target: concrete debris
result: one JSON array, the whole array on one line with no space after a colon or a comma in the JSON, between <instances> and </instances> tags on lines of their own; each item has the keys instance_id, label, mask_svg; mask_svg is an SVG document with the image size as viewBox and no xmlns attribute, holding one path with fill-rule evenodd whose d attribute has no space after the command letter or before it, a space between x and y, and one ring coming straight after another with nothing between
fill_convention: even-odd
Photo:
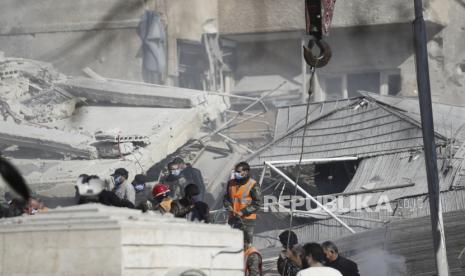
<instances>
[{"instance_id":1,"label":"concrete debris","mask_svg":"<svg viewBox=\"0 0 465 276\"><path fill-rule=\"evenodd\" d=\"M23 157L31 156L40 157L47 159L52 158L67 159L71 158L74 159L78 158L91 159L97 158L97 152L95 148L88 145L91 138L78 133L74 133L64 132L59 130L33 126L0 121L0 145L5 145L9 147L14 144L19 148L11 154Z\"/></svg>"},{"instance_id":2,"label":"concrete debris","mask_svg":"<svg viewBox=\"0 0 465 276\"><path fill-rule=\"evenodd\" d=\"M120 105L128 106L149 107L188 108L192 108L205 101L205 93L201 91L143 83L119 80L109 79L103 81L89 78L77 78L68 80L60 86L67 90L75 96L85 98L90 102L99 104Z\"/></svg>"},{"instance_id":3,"label":"concrete debris","mask_svg":"<svg viewBox=\"0 0 465 276\"><path fill-rule=\"evenodd\" d=\"M228 107L222 96L208 94L202 91L104 78L99 80L81 78L71 79L57 72L48 64L32 60L13 58L4 58L0 64L0 151L16 165L35 192L41 191L54 197L73 193L73 185L77 176L83 173L98 175L106 179L117 167L125 167L130 173L131 177L138 173L145 173L152 167L190 141L206 134L200 132L224 117L223 113Z\"/></svg>"},{"instance_id":4,"label":"concrete debris","mask_svg":"<svg viewBox=\"0 0 465 276\"><path fill-rule=\"evenodd\" d=\"M127 155L131 153L138 147L142 147L150 144L150 137L143 135L122 135L119 133L115 134L109 133L103 133L102 131L98 131L95 135L95 139L99 142L92 144L97 148L100 157L106 158L110 158L121 157Z\"/></svg>"}]
</instances>

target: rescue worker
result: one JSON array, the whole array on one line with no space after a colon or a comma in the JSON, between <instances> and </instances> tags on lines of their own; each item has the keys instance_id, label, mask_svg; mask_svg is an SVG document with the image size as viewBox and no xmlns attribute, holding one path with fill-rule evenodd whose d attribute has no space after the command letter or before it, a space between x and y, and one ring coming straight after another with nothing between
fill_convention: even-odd
<instances>
[{"instance_id":1,"label":"rescue worker","mask_svg":"<svg viewBox=\"0 0 465 276\"><path fill-rule=\"evenodd\" d=\"M129 201L133 205L135 206L135 191L133 185L130 184L128 180L128 176L129 174L127 170L123 168L119 168L115 170L115 171L112 175L115 186L113 190L113 191L120 199Z\"/></svg>"},{"instance_id":2,"label":"rescue worker","mask_svg":"<svg viewBox=\"0 0 465 276\"><path fill-rule=\"evenodd\" d=\"M250 238L252 238L251 237L244 233L244 266L245 276L263 276L263 266L262 257L260 253L256 248L252 246Z\"/></svg>"},{"instance_id":3,"label":"rescue worker","mask_svg":"<svg viewBox=\"0 0 465 276\"><path fill-rule=\"evenodd\" d=\"M170 196L170 192L171 192L168 186L164 184L159 183L154 186L152 192L154 202L153 209L154 211L158 211L162 214L169 213L171 210L171 208L173 200Z\"/></svg>"},{"instance_id":4,"label":"rescue worker","mask_svg":"<svg viewBox=\"0 0 465 276\"><path fill-rule=\"evenodd\" d=\"M133 185L135 192L135 208L141 210L145 212L151 208L150 195L151 194L150 189L146 184L146 179L145 175L141 174L137 174L131 184Z\"/></svg>"},{"instance_id":5,"label":"rescue worker","mask_svg":"<svg viewBox=\"0 0 465 276\"><path fill-rule=\"evenodd\" d=\"M250 238L250 242L252 242L256 218L256 214L260 207L261 201L261 191L259 186L256 181L249 176L250 168L249 164L245 162L240 162L235 167L233 178L228 182L225 196L223 201L224 207L230 211L230 216L228 222L233 228L238 228L244 231L244 235L248 235Z\"/></svg>"},{"instance_id":6,"label":"rescue worker","mask_svg":"<svg viewBox=\"0 0 465 276\"><path fill-rule=\"evenodd\" d=\"M194 184L190 184L185 187L184 192L185 196L181 199L177 200L174 200L171 207L171 214L172 212L175 217L184 217L188 219L189 220L191 220L190 215L193 210L195 206L194 196L198 195L199 193L197 186Z\"/></svg>"},{"instance_id":7,"label":"rescue worker","mask_svg":"<svg viewBox=\"0 0 465 276\"><path fill-rule=\"evenodd\" d=\"M185 196L179 200L174 200L171 206L171 213L176 217L183 217L191 221L197 221L207 223L209 223L209 206L204 202L200 201L196 201L196 197L199 193L198 187L194 184L190 184L185 187L184 192Z\"/></svg>"},{"instance_id":8,"label":"rescue worker","mask_svg":"<svg viewBox=\"0 0 465 276\"><path fill-rule=\"evenodd\" d=\"M196 185L199 190L199 194L195 198L196 201L203 201L205 194L205 187L202 175L200 171L189 164L186 164L182 158L176 157L168 164L168 168L169 174L160 181L170 187L171 193L171 197L174 199L181 199L184 195L184 190L187 185L192 183Z\"/></svg>"},{"instance_id":9,"label":"rescue worker","mask_svg":"<svg viewBox=\"0 0 465 276\"><path fill-rule=\"evenodd\" d=\"M327 241L322 244L322 247L326 256L326 265L333 268L337 270L344 276L360 276L358 269L358 267L356 263L340 255L339 254L337 246L331 241Z\"/></svg>"}]
</instances>

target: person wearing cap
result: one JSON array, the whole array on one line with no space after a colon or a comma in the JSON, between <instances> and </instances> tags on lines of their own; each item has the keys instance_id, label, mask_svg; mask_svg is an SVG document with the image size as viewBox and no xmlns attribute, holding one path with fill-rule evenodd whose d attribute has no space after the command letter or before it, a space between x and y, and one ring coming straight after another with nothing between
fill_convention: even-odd
<instances>
[{"instance_id":1,"label":"person wearing cap","mask_svg":"<svg viewBox=\"0 0 465 276\"><path fill-rule=\"evenodd\" d=\"M113 190L114 193L121 199L126 200L130 202L135 206L135 190L133 186L128 181L128 176L129 174L127 170L123 168L119 168L115 170L115 171L112 175L115 186Z\"/></svg>"},{"instance_id":2,"label":"person wearing cap","mask_svg":"<svg viewBox=\"0 0 465 276\"><path fill-rule=\"evenodd\" d=\"M132 184L135 190L135 205L136 209L140 209L144 212L151 208L151 204L149 200L150 198L150 191L149 187L147 187L146 183L146 179L145 175L141 174L137 174L132 182Z\"/></svg>"},{"instance_id":3,"label":"person wearing cap","mask_svg":"<svg viewBox=\"0 0 465 276\"><path fill-rule=\"evenodd\" d=\"M254 247L252 245L250 237L247 233L244 233L244 265L245 275L248 276L262 276L263 274L263 263L261 253Z\"/></svg>"},{"instance_id":4,"label":"person wearing cap","mask_svg":"<svg viewBox=\"0 0 465 276\"><path fill-rule=\"evenodd\" d=\"M278 258L277 265L278 271L281 276L296 276L297 274L302 268L301 252L299 252L298 241L297 235L292 230L286 230L279 235L279 239L283 247L283 249L280 254Z\"/></svg>"},{"instance_id":5,"label":"person wearing cap","mask_svg":"<svg viewBox=\"0 0 465 276\"><path fill-rule=\"evenodd\" d=\"M154 186L152 192L154 205L153 203L153 210L156 211L160 212L162 214L169 213L171 210L171 208L173 200L170 196L170 192L171 192L168 186L164 184L160 183L159 183Z\"/></svg>"}]
</instances>

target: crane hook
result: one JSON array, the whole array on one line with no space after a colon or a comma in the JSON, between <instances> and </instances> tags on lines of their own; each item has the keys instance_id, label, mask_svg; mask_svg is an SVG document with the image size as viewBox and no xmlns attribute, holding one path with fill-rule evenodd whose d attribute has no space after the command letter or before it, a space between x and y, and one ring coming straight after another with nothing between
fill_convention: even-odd
<instances>
[{"instance_id":1,"label":"crane hook","mask_svg":"<svg viewBox=\"0 0 465 276\"><path fill-rule=\"evenodd\" d=\"M304 58L306 62L309 66L319 68L323 67L328 64L329 60L331 59L332 53L331 49L328 43L327 43L321 39L317 39L313 38L308 41L308 46L303 46L304 54ZM312 51L315 45L316 45L319 50L319 55L315 56Z\"/></svg>"}]
</instances>

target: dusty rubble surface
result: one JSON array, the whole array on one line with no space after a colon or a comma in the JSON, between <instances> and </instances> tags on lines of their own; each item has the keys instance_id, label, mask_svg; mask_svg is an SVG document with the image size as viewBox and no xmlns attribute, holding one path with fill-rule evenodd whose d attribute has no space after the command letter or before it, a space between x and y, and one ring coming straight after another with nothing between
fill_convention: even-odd
<instances>
[{"instance_id":1,"label":"dusty rubble surface","mask_svg":"<svg viewBox=\"0 0 465 276\"><path fill-rule=\"evenodd\" d=\"M202 129L215 123L227 107L222 97L209 95L202 91L107 79L100 80L82 78L74 79L61 74L48 64L32 60L12 58L1 58L0 66L0 151L18 167L34 191L51 197L70 196L74 191L73 185L76 178L80 173L95 174L107 178L115 168L126 167L132 176L138 173L145 173L148 169L191 140L202 136Z\"/></svg>"}]
</instances>

